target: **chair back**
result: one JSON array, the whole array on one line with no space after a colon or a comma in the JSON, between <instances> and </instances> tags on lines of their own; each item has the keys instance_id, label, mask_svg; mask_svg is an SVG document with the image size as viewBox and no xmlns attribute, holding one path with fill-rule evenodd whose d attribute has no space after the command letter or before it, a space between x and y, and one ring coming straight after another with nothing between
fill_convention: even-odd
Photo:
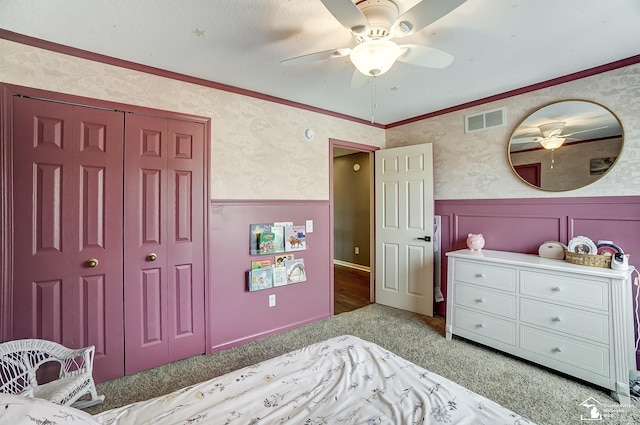
<instances>
[{"instance_id":1,"label":"chair back","mask_svg":"<svg viewBox=\"0 0 640 425\"><path fill-rule=\"evenodd\" d=\"M11 341L0 344L0 393L18 394L31 395L34 389L38 387L36 373L41 365L54 361L58 363L63 367L63 361L54 354L65 347L52 341L32 339L24 339Z\"/></svg>"}]
</instances>

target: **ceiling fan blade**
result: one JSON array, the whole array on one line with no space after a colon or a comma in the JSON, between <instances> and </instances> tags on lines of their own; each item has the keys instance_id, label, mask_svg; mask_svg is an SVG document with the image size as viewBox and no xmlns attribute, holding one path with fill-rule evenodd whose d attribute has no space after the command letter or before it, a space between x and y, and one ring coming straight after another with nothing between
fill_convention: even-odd
<instances>
[{"instance_id":1,"label":"ceiling fan blade","mask_svg":"<svg viewBox=\"0 0 640 425\"><path fill-rule=\"evenodd\" d=\"M517 138L512 138L511 141L512 144L518 144L537 143L541 138L539 137L521 137Z\"/></svg>"},{"instance_id":2,"label":"ceiling fan blade","mask_svg":"<svg viewBox=\"0 0 640 425\"><path fill-rule=\"evenodd\" d=\"M339 49L335 49L312 53L284 60L280 62L282 66L283 65L287 66L291 65L295 65L329 59L337 58L346 56L350 54L351 49L347 48L341 48Z\"/></svg>"},{"instance_id":3,"label":"ceiling fan blade","mask_svg":"<svg viewBox=\"0 0 640 425\"><path fill-rule=\"evenodd\" d=\"M444 68L450 65L455 57L443 51L425 46L410 44L405 45L400 45L399 47L406 51L398 57L397 60L414 65L433 68Z\"/></svg>"},{"instance_id":4,"label":"ceiling fan blade","mask_svg":"<svg viewBox=\"0 0 640 425\"><path fill-rule=\"evenodd\" d=\"M397 18L392 27L392 32L395 37L404 37L420 30L444 16L465 2L467 0L423 0Z\"/></svg>"},{"instance_id":5,"label":"ceiling fan blade","mask_svg":"<svg viewBox=\"0 0 640 425\"><path fill-rule=\"evenodd\" d=\"M362 27L364 29L368 24L368 20L356 5L350 0L321 0L324 5L339 22L345 27L350 30L354 28Z\"/></svg>"},{"instance_id":6,"label":"ceiling fan blade","mask_svg":"<svg viewBox=\"0 0 640 425\"><path fill-rule=\"evenodd\" d=\"M578 131L570 133L570 134L562 135L560 136L566 138L573 135L582 133L589 132L606 128L608 128L608 126L602 126L600 127L587 129L587 130Z\"/></svg>"}]
</instances>

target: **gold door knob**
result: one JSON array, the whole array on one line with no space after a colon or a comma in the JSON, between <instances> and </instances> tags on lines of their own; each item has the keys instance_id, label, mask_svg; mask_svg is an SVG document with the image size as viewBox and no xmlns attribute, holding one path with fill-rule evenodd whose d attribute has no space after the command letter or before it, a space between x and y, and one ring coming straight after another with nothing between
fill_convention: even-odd
<instances>
[{"instance_id":1,"label":"gold door knob","mask_svg":"<svg viewBox=\"0 0 640 425\"><path fill-rule=\"evenodd\" d=\"M151 253L147 255L147 261L155 261L157 258L157 254L155 253Z\"/></svg>"},{"instance_id":2,"label":"gold door knob","mask_svg":"<svg viewBox=\"0 0 640 425\"><path fill-rule=\"evenodd\" d=\"M98 259L92 258L93 259L89 259L86 264L87 264L88 267L93 268L97 266L99 262Z\"/></svg>"}]
</instances>

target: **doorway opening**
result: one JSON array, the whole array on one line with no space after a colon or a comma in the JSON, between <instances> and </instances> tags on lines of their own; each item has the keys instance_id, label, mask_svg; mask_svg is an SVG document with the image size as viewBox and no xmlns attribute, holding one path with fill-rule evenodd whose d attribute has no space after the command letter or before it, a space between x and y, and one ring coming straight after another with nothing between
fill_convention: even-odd
<instances>
[{"instance_id":1,"label":"doorway opening","mask_svg":"<svg viewBox=\"0 0 640 425\"><path fill-rule=\"evenodd\" d=\"M335 140L330 140L332 158L330 162L331 195L333 250L333 314L339 314L366 306L375 301L374 288L375 253L374 234L374 151L376 147Z\"/></svg>"}]
</instances>

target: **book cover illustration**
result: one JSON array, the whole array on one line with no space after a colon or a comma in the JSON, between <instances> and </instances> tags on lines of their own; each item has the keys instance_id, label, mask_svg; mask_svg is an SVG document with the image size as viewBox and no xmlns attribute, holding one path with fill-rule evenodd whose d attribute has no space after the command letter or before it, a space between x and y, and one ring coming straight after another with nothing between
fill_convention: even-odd
<instances>
[{"instance_id":1,"label":"book cover illustration","mask_svg":"<svg viewBox=\"0 0 640 425\"><path fill-rule=\"evenodd\" d=\"M285 260L285 267L287 274L287 284L302 282L306 281L306 272L304 263L304 259L294 259L292 260Z\"/></svg>"},{"instance_id":2,"label":"book cover illustration","mask_svg":"<svg viewBox=\"0 0 640 425\"><path fill-rule=\"evenodd\" d=\"M273 285L274 287L283 286L288 284L287 275L287 270L284 266L282 267L276 267L272 268L273 276Z\"/></svg>"},{"instance_id":3,"label":"book cover illustration","mask_svg":"<svg viewBox=\"0 0 640 425\"><path fill-rule=\"evenodd\" d=\"M258 255L260 254L258 246L259 234L266 232L270 232L271 228L271 223L262 223L258 224L250 224L250 255Z\"/></svg>"},{"instance_id":4,"label":"book cover illustration","mask_svg":"<svg viewBox=\"0 0 640 425\"><path fill-rule=\"evenodd\" d=\"M266 268L271 266L271 260L269 259L262 259L264 260L260 260L252 261L251 265L251 269Z\"/></svg>"},{"instance_id":5,"label":"book cover illustration","mask_svg":"<svg viewBox=\"0 0 640 425\"><path fill-rule=\"evenodd\" d=\"M289 253L291 254L278 255L274 257L274 265L276 268L285 267L285 263L284 265L285 260L291 260L295 258L294 254Z\"/></svg>"},{"instance_id":6,"label":"book cover illustration","mask_svg":"<svg viewBox=\"0 0 640 425\"><path fill-rule=\"evenodd\" d=\"M305 226L286 226L285 229L285 252L296 251L306 250L306 243Z\"/></svg>"},{"instance_id":7,"label":"book cover illustration","mask_svg":"<svg viewBox=\"0 0 640 425\"><path fill-rule=\"evenodd\" d=\"M279 223L275 223L271 227L271 231L274 235L274 253L285 252L284 239L284 226L276 225Z\"/></svg>"},{"instance_id":8,"label":"book cover illustration","mask_svg":"<svg viewBox=\"0 0 640 425\"><path fill-rule=\"evenodd\" d=\"M263 232L258 234L258 248L260 254L268 254L276 252L275 247L275 234L272 232Z\"/></svg>"},{"instance_id":9,"label":"book cover illustration","mask_svg":"<svg viewBox=\"0 0 640 425\"><path fill-rule=\"evenodd\" d=\"M267 268L263 268L253 269L249 271L249 291L256 291L271 288L273 287L273 268L269 267Z\"/></svg>"}]
</instances>

